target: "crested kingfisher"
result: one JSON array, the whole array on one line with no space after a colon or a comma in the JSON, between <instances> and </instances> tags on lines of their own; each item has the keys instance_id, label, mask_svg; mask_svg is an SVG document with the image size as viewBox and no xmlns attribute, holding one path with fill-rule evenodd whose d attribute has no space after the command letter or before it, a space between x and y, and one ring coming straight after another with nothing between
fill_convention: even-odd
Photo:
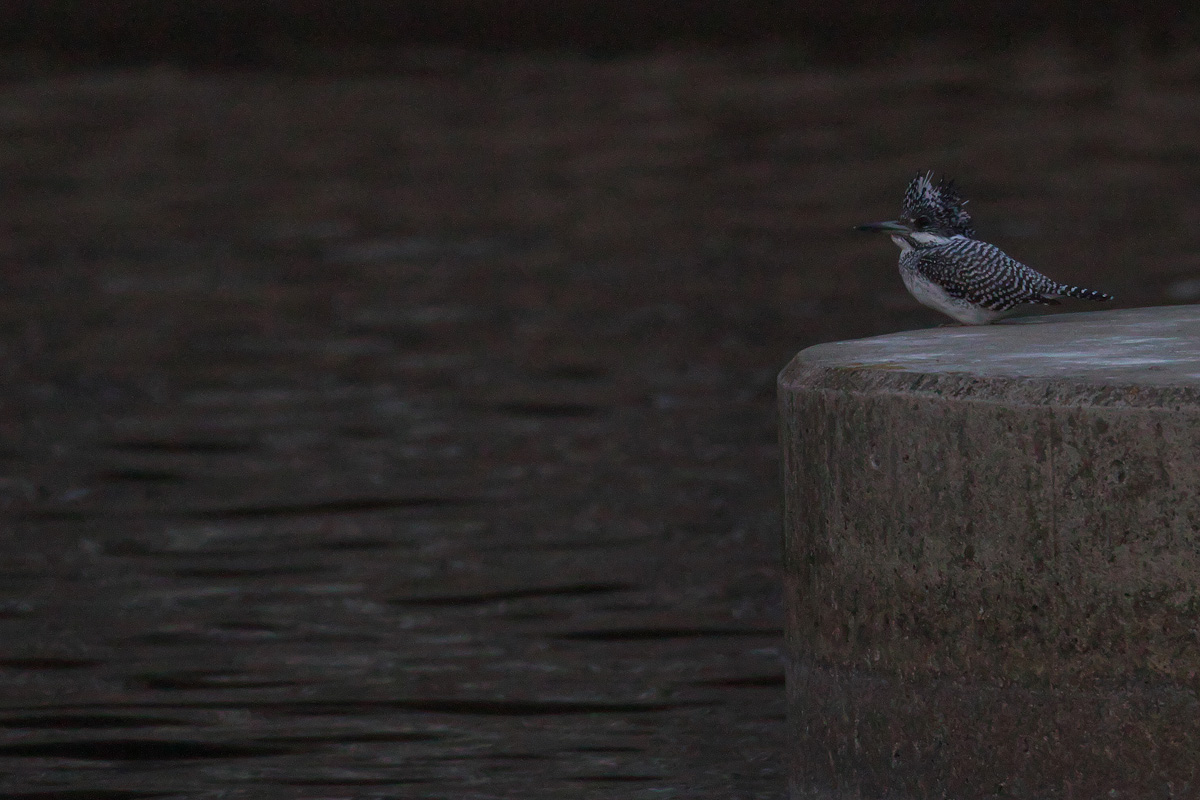
<instances>
[{"instance_id":1,"label":"crested kingfisher","mask_svg":"<svg viewBox=\"0 0 1200 800\"><path fill-rule=\"evenodd\" d=\"M967 325L987 324L996 320L1021 304L1058 304L1058 298L1069 297L1100 301L1112 300L1111 294L1059 283L1010 257L994 245L976 239L971 217L964 207L966 203L950 180L942 180L935 184L930 173L915 177L906 190L900 219L861 225L858 230L886 232L900 249L899 270L905 286L917 301Z\"/></svg>"}]
</instances>

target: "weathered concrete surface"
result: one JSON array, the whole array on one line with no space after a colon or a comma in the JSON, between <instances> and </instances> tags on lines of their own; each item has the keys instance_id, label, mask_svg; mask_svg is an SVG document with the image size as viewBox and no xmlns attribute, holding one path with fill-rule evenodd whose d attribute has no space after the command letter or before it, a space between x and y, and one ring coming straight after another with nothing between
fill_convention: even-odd
<instances>
[{"instance_id":1,"label":"weathered concrete surface","mask_svg":"<svg viewBox=\"0 0 1200 800\"><path fill-rule=\"evenodd\" d=\"M1052 316L981 328L942 328L818 346L802 351L779 376L784 457L789 705L793 798L1155 798L1200 796L1200 588L1200 305Z\"/></svg>"}]
</instances>

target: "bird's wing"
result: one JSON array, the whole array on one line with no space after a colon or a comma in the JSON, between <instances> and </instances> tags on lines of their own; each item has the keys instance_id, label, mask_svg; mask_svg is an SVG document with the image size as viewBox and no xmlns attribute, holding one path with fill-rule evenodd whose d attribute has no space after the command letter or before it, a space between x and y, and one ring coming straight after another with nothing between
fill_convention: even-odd
<instances>
[{"instance_id":1,"label":"bird's wing","mask_svg":"<svg viewBox=\"0 0 1200 800\"><path fill-rule=\"evenodd\" d=\"M960 240L944 247L930 248L918 254L917 271L924 277L940 286L952 297L996 311L1003 311L1023 303L1054 304L1055 300L1050 296L1058 286L1054 281L1010 257L994 246L977 240Z\"/></svg>"}]
</instances>

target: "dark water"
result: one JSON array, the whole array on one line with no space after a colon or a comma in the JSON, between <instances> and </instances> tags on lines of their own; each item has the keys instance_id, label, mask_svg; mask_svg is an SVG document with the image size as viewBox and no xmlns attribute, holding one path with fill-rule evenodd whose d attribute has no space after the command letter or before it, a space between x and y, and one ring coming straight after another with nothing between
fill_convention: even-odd
<instances>
[{"instance_id":1,"label":"dark water","mask_svg":"<svg viewBox=\"0 0 1200 800\"><path fill-rule=\"evenodd\" d=\"M913 172L931 166L959 175L984 233L1057 278L1115 292L1124 306L1197 298L1200 60L1080 66L1069 53L1047 48L969 64L934 59L881 70L807 72L760 53L643 56L597 64L558 57L432 62L406 76L351 80L189 75L164 70L60 76L0 86L2 393L0 397L0 793L7 798L780 798L783 792L774 374L798 348L820 341L939 323L902 292L890 245L850 233L854 223L889 217Z\"/></svg>"}]
</instances>

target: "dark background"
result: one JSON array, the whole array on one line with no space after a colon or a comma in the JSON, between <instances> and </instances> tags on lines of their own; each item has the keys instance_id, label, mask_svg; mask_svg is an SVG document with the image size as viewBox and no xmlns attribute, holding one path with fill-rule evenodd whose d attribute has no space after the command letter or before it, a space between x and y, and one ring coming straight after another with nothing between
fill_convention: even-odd
<instances>
[{"instance_id":1,"label":"dark background","mask_svg":"<svg viewBox=\"0 0 1200 800\"><path fill-rule=\"evenodd\" d=\"M817 343L943 323L903 291L890 242L853 232L854 224L893 217L910 177L929 168L960 180L982 236L1058 279L1112 292L1123 307L1200 299L1200 56L1195 18L1167 6L1035 4L945 4L266 2L0 2L0 740L0 794L25 798L612 798L781 798L784 738L774 376L798 349Z\"/></svg>"},{"instance_id":2,"label":"dark background","mask_svg":"<svg viewBox=\"0 0 1200 800\"><path fill-rule=\"evenodd\" d=\"M558 3L530 0L499 3L486 0L354 0L260 0L251 3L234 0L114 0L106 3L71 0L3 0L0 46L12 49L29 48L75 64L126 65L163 61L205 67L295 67L308 65L322 51L344 51L424 45L452 45L493 52L568 51L611 57L661 46L754 46L766 43L786 44L811 61L847 64L886 59L931 42L963 55L1051 40L1106 57L1133 46L1163 52L1193 45L1200 30L1200 12L1183 3L1151 2L1136 5L1108 2L1083 4L987 0L967 6L953 1L812 3L763 0L729 3L716 0L592 0Z\"/></svg>"}]
</instances>

